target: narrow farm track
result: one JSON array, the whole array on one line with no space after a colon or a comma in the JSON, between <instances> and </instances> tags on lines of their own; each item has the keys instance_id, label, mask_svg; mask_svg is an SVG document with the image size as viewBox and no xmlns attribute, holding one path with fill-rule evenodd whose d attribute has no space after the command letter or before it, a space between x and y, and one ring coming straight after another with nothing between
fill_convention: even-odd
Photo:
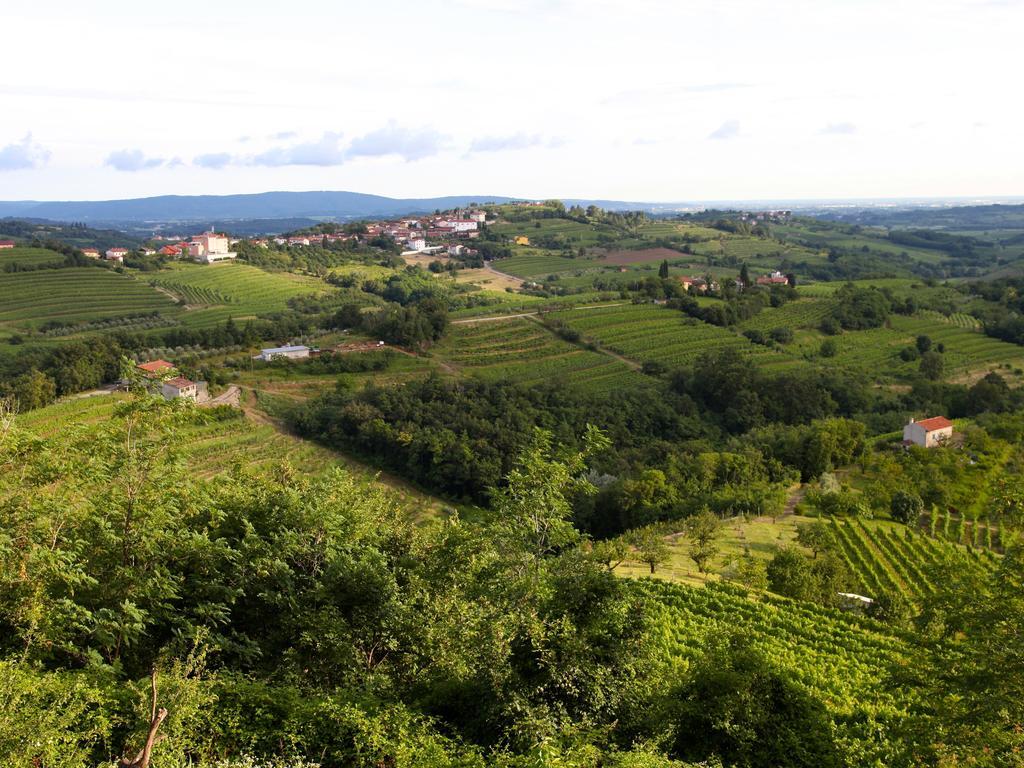
<instances>
[{"instance_id":1,"label":"narrow farm track","mask_svg":"<svg viewBox=\"0 0 1024 768\"><path fill-rule=\"evenodd\" d=\"M610 350L604 347L595 340L583 337L582 341L586 344L592 345L593 350L601 354L605 355L621 362L635 371L640 371L642 367L641 363ZM540 325L546 329L551 330L535 314L527 317L528 319Z\"/></svg>"},{"instance_id":2,"label":"narrow farm track","mask_svg":"<svg viewBox=\"0 0 1024 768\"><path fill-rule=\"evenodd\" d=\"M480 317L455 320L451 321L452 325L463 324L472 324L522 318L535 318L539 312L532 312L526 313L502 315Z\"/></svg>"}]
</instances>

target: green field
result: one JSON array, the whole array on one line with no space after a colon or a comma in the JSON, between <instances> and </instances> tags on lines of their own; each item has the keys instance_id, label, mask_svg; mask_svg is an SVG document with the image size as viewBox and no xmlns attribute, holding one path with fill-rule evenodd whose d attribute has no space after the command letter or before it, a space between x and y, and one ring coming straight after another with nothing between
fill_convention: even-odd
<instances>
[{"instance_id":1,"label":"green field","mask_svg":"<svg viewBox=\"0 0 1024 768\"><path fill-rule=\"evenodd\" d=\"M909 317L896 315L890 317L888 327L846 332L829 338L816 330L798 334L792 350L808 355L815 355L825 337L835 340L838 351L832 363L874 374L909 375L917 369L918 361L904 362L899 355L904 348L913 346L919 334L929 336L935 346L944 345L944 369L947 376L1004 366L1017 367L1024 365L1024 348L987 336L978 330L962 327L954 320L921 314Z\"/></svg>"},{"instance_id":2,"label":"green field","mask_svg":"<svg viewBox=\"0 0 1024 768\"><path fill-rule=\"evenodd\" d=\"M337 468L344 469L364 482L378 482L394 493L399 502L414 514L434 514L444 506L441 502L398 479L380 473L332 450L280 431L268 423L258 423L239 414L237 418L203 423L201 417L176 427L177 447L182 458L196 475L208 478L230 470L237 462L247 467L272 466L287 462L303 473L319 475ZM69 428L94 426L110 420L117 405L126 396L120 394L71 399L17 416L17 425L41 436L51 436Z\"/></svg>"},{"instance_id":3,"label":"green field","mask_svg":"<svg viewBox=\"0 0 1024 768\"><path fill-rule=\"evenodd\" d=\"M327 287L315 278L282 272L269 272L238 262L222 262L210 265L178 263L146 279L153 285L184 301L187 306L180 315L182 323L194 327L207 327L224 321L231 317L238 319L283 310L290 298L323 290Z\"/></svg>"},{"instance_id":4,"label":"green field","mask_svg":"<svg viewBox=\"0 0 1024 768\"><path fill-rule=\"evenodd\" d=\"M599 265L591 261L583 259L571 259L558 256L534 252L529 254L515 255L509 258L498 260L492 263L492 267L500 272L523 278L534 278L542 280L549 274L557 274L574 270L592 268Z\"/></svg>"},{"instance_id":5,"label":"green field","mask_svg":"<svg viewBox=\"0 0 1024 768\"><path fill-rule=\"evenodd\" d=\"M0 273L0 329L19 331L30 331L51 320L69 323L98 320L151 311L173 313L178 310L172 299L133 277L106 269L83 267L51 270L47 269L20 273Z\"/></svg>"},{"instance_id":6,"label":"green field","mask_svg":"<svg viewBox=\"0 0 1024 768\"><path fill-rule=\"evenodd\" d=\"M716 586L692 587L651 579L636 580L636 587L655 599L660 608L657 625L660 633L659 647L667 663L677 667L688 664L700 654L709 638L733 635L742 636L791 679L824 703L836 722L836 737L864 758L863 765L885 765L887 755L873 753L885 747L878 743L880 724L901 720L913 694L905 689L884 686L890 671L902 665L915 650L911 642L895 635L879 623L824 608L777 598L751 599Z\"/></svg>"},{"instance_id":7,"label":"green field","mask_svg":"<svg viewBox=\"0 0 1024 768\"><path fill-rule=\"evenodd\" d=\"M63 263L65 256L45 248L38 248L18 246L11 249L0 249L0 273L13 265L34 266L45 264Z\"/></svg>"},{"instance_id":8,"label":"green field","mask_svg":"<svg viewBox=\"0 0 1024 768\"><path fill-rule=\"evenodd\" d=\"M588 338L615 352L637 361L654 361L670 366L682 366L693 362L704 352L731 348L748 355L760 365L773 369L784 368L801 362L787 353L754 344L744 337L730 330L698 321L679 312L648 304L572 310L556 313L556 317Z\"/></svg>"},{"instance_id":9,"label":"green field","mask_svg":"<svg viewBox=\"0 0 1024 768\"><path fill-rule=\"evenodd\" d=\"M443 341L434 349L434 354L462 374L493 380L507 378L527 384L562 382L588 391L597 392L628 387L649 386L650 380L629 368L626 364L607 355L583 349L560 339L542 325L528 318L511 318L502 320L452 325Z\"/></svg>"}]
</instances>

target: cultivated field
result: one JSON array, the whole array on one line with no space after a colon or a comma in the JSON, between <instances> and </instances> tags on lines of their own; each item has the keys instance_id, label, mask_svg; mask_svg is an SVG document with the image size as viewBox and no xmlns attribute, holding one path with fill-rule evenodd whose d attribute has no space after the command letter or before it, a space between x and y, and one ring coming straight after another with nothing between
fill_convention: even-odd
<instances>
[{"instance_id":1,"label":"cultivated field","mask_svg":"<svg viewBox=\"0 0 1024 768\"><path fill-rule=\"evenodd\" d=\"M185 302L187 307L181 317L182 322L192 327L205 327L225 321L230 317L241 319L284 309L289 298L326 289L325 285L315 278L281 272L268 272L242 263L228 262L210 265L198 265L177 263L147 279L156 287Z\"/></svg>"},{"instance_id":2,"label":"cultivated field","mask_svg":"<svg viewBox=\"0 0 1024 768\"><path fill-rule=\"evenodd\" d=\"M597 392L626 387L649 386L649 379L613 357L583 349L560 339L539 323L529 318L510 318L452 325L443 341L434 349L434 354L463 375L477 376L490 380L506 378L528 384L547 383L560 381L584 390Z\"/></svg>"},{"instance_id":3,"label":"cultivated field","mask_svg":"<svg viewBox=\"0 0 1024 768\"><path fill-rule=\"evenodd\" d=\"M672 367L693 363L703 352L732 348L748 355L760 365L774 369L800 364L799 360L786 353L754 344L744 337L730 330L704 323L672 310L647 304L564 311L554 315L587 338L595 340L604 347L636 361L654 361Z\"/></svg>"},{"instance_id":4,"label":"cultivated field","mask_svg":"<svg viewBox=\"0 0 1024 768\"><path fill-rule=\"evenodd\" d=\"M10 269L15 265L28 266L33 266L44 264L60 263L64 261L64 256L54 251L44 248L20 247L9 249L0 249L0 272Z\"/></svg>"},{"instance_id":5,"label":"cultivated field","mask_svg":"<svg viewBox=\"0 0 1024 768\"><path fill-rule=\"evenodd\" d=\"M48 269L18 273L0 273L0 326L12 330L32 330L51 320L69 323L100 320L153 311L172 313L178 310L173 300L136 278L105 269L82 267L52 270Z\"/></svg>"}]
</instances>

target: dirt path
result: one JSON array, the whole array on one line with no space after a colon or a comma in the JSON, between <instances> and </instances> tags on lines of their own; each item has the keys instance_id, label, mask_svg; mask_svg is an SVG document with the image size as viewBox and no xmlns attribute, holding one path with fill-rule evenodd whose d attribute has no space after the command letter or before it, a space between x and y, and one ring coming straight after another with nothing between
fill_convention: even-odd
<instances>
[{"instance_id":1,"label":"dirt path","mask_svg":"<svg viewBox=\"0 0 1024 768\"><path fill-rule=\"evenodd\" d=\"M456 320L452 320L450 324L471 324L483 322L487 322L521 318L536 317L538 312L503 315L489 316Z\"/></svg>"},{"instance_id":2,"label":"dirt path","mask_svg":"<svg viewBox=\"0 0 1024 768\"><path fill-rule=\"evenodd\" d=\"M785 516L794 514L796 506L802 502L807 490L806 486L802 483L791 491L784 506L781 516Z\"/></svg>"},{"instance_id":3,"label":"dirt path","mask_svg":"<svg viewBox=\"0 0 1024 768\"><path fill-rule=\"evenodd\" d=\"M517 276L502 272L493 268L491 261L485 261L483 269L503 278L507 279L513 282L517 285L521 285L525 282L524 279Z\"/></svg>"},{"instance_id":4,"label":"dirt path","mask_svg":"<svg viewBox=\"0 0 1024 768\"><path fill-rule=\"evenodd\" d=\"M782 511L777 517L765 516L761 516L755 519L756 522L775 522L783 518L793 515L798 504L802 502L807 491L807 486L801 483L790 489Z\"/></svg>"},{"instance_id":5,"label":"dirt path","mask_svg":"<svg viewBox=\"0 0 1024 768\"><path fill-rule=\"evenodd\" d=\"M228 405L236 407L241 407L241 391L238 385L230 385L227 390L219 395L208 400L201 404L206 407L213 407L223 405Z\"/></svg>"}]
</instances>

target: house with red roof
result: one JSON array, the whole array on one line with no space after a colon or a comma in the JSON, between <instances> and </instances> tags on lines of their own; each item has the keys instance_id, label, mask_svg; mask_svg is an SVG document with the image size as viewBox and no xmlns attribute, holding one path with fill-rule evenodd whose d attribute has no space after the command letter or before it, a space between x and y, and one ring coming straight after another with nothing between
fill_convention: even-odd
<instances>
[{"instance_id":1,"label":"house with red roof","mask_svg":"<svg viewBox=\"0 0 1024 768\"><path fill-rule=\"evenodd\" d=\"M930 448L941 445L952 437L954 424L944 416L937 416L917 421L913 417L903 429L903 445L917 445L921 447Z\"/></svg>"},{"instance_id":2,"label":"house with red roof","mask_svg":"<svg viewBox=\"0 0 1024 768\"><path fill-rule=\"evenodd\" d=\"M198 400L198 385L185 377L178 376L167 380L162 383L162 394L165 399L170 400L178 398L186 398L194 400Z\"/></svg>"},{"instance_id":3,"label":"house with red roof","mask_svg":"<svg viewBox=\"0 0 1024 768\"><path fill-rule=\"evenodd\" d=\"M162 359L142 363L137 365L137 369L141 371L143 375L148 378L160 377L162 375L174 370L175 366L171 363Z\"/></svg>"},{"instance_id":4,"label":"house with red roof","mask_svg":"<svg viewBox=\"0 0 1024 768\"><path fill-rule=\"evenodd\" d=\"M787 277L782 273L778 271L773 271L771 274L758 277L755 282L759 285L785 285L789 282Z\"/></svg>"},{"instance_id":5,"label":"house with red roof","mask_svg":"<svg viewBox=\"0 0 1024 768\"><path fill-rule=\"evenodd\" d=\"M0 249L13 249L15 246L15 242L12 240L0 240Z\"/></svg>"},{"instance_id":6,"label":"house with red roof","mask_svg":"<svg viewBox=\"0 0 1024 768\"><path fill-rule=\"evenodd\" d=\"M98 250L94 248L83 248L82 251L83 255L90 258L100 258L100 254Z\"/></svg>"}]
</instances>

